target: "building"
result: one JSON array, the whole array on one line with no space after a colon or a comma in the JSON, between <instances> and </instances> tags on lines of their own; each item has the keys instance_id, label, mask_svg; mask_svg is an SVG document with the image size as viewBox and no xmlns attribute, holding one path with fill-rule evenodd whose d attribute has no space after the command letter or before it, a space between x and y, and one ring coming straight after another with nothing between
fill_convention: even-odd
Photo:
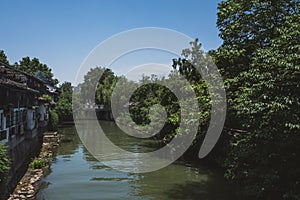
<instances>
[{"instance_id":1,"label":"building","mask_svg":"<svg viewBox=\"0 0 300 200\"><path fill-rule=\"evenodd\" d=\"M8 155L10 158L11 166L6 186L7 187L6 192L0 194L0 200L2 195L6 195L10 193L24 174L26 170L31 158L39 153L39 149L42 143L43 132L46 131L49 111L51 103L56 95L55 91L49 92L49 89L43 81L33 76L13 68L7 65L0 63L0 142L7 146Z\"/></svg>"},{"instance_id":2,"label":"building","mask_svg":"<svg viewBox=\"0 0 300 200\"><path fill-rule=\"evenodd\" d=\"M11 69L6 66L0 66L0 123L1 121L0 129L1 135L0 139L3 144L19 136L24 135L26 129L33 129L32 124L35 124L35 119L34 106L37 105L36 97L39 93L39 91L32 88L33 87L28 87L28 84L35 84L24 75L24 74L16 72L15 70ZM27 118L31 115L31 119Z\"/></svg>"},{"instance_id":3,"label":"building","mask_svg":"<svg viewBox=\"0 0 300 200\"><path fill-rule=\"evenodd\" d=\"M47 120L47 106L45 101L40 99L41 94L46 93L46 87L44 82L35 77L20 71L14 69L8 66L1 65L0 68L0 142L5 143L10 142L18 137L23 136L26 138L31 138L34 133L34 129L38 128L39 122Z\"/></svg>"}]
</instances>

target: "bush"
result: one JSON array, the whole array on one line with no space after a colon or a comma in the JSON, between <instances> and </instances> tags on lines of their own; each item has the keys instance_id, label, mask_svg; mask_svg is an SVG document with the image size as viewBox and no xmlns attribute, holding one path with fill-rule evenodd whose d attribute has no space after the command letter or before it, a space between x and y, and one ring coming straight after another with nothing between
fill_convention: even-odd
<instances>
[{"instance_id":1,"label":"bush","mask_svg":"<svg viewBox=\"0 0 300 200\"><path fill-rule=\"evenodd\" d=\"M49 131L56 131L58 128L58 123L59 119L58 118L58 114L53 110L51 111L50 112L49 121L49 125L48 127Z\"/></svg>"},{"instance_id":2,"label":"bush","mask_svg":"<svg viewBox=\"0 0 300 200\"><path fill-rule=\"evenodd\" d=\"M32 161L29 165L30 168L39 169L40 169L46 166L47 165L47 161L43 160L36 159Z\"/></svg>"},{"instance_id":3,"label":"bush","mask_svg":"<svg viewBox=\"0 0 300 200\"><path fill-rule=\"evenodd\" d=\"M43 93L42 98L44 98L47 102L51 102L52 98L53 97L48 96L50 95L44 94Z\"/></svg>"},{"instance_id":4,"label":"bush","mask_svg":"<svg viewBox=\"0 0 300 200\"><path fill-rule=\"evenodd\" d=\"M59 99L57 103L56 102L55 110L57 113L59 117L59 122L66 121L71 121L73 120L72 107L72 87L70 82L66 82L62 84L60 88L62 92L59 96Z\"/></svg>"}]
</instances>

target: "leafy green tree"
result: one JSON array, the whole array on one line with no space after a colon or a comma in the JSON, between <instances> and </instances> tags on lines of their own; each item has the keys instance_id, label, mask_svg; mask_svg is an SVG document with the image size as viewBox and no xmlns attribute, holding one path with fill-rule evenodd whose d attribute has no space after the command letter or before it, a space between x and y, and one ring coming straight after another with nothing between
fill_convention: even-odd
<instances>
[{"instance_id":1,"label":"leafy green tree","mask_svg":"<svg viewBox=\"0 0 300 200\"><path fill-rule=\"evenodd\" d=\"M111 97L113 90L115 84L117 80L117 78L111 70L106 68L96 67L96 68L89 69L91 70L84 76L84 81L81 86L81 93L82 99L84 99L88 102L81 102L83 103L87 103L94 102L98 104L110 105L111 101ZM96 94L93 97L92 94Z\"/></svg>"},{"instance_id":2,"label":"leafy green tree","mask_svg":"<svg viewBox=\"0 0 300 200\"><path fill-rule=\"evenodd\" d=\"M104 69L104 71L97 85L96 90L96 104L102 104L110 106L111 104L111 98L114 87L118 79L110 69Z\"/></svg>"},{"instance_id":3,"label":"leafy green tree","mask_svg":"<svg viewBox=\"0 0 300 200\"><path fill-rule=\"evenodd\" d=\"M219 123L212 120L210 120L212 115L216 116L219 112L223 112L224 106L225 94L222 83L221 78L211 57L211 52L204 52L201 45L197 39L193 40L195 41L190 42L190 48L182 50L182 58L173 59L173 67L178 73L186 78L189 82L197 98L199 111L196 116L192 117L195 119L198 118L200 123L196 139L190 149L186 155L198 159L199 149L207 132L209 125L214 126L214 124L209 123ZM194 100L190 98L186 100L185 104L190 105L190 102ZM183 132L189 132L190 126ZM211 110L213 105L216 109Z\"/></svg>"},{"instance_id":4,"label":"leafy green tree","mask_svg":"<svg viewBox=\"0 0 300 200\"><path fill-rule=\"evenodd\" d=\"M129 80L124 76L120 76L122 77L118 77L117 81L118 83L114 88L112 95L115 98L111 99L113 100L113 105L115 108L119 113L114 113L115 115L118 114L125 113L126 111L127 106L129 106L129 104L127 94L128 91L131 91L138 86L138 83ZM113 117L117 118L120 116L115 116ZM123 120L125 116L121 116L123 117ZM130 116L126 116L127 117L125 118L129 117Z\"/></svg>"},{"instance_id":5,"label":"leafy green tree","mask_svg":"<svg viewBox=\"0 0 300 200\"><path fill-rule=\"evenodd\" d=\"M2 50L0 50L0 62L4 63L5 64L9 64L9 62L6 55L5 56L5 52Z\"/></svg>"},{"instance_id":6,"label":"leafy green tree","mask_svg":"<svg viewBox=\"0 0 300 200\"><path fill-rule=\"evenodd\" d=\"M227 170L226 177L241 186L241 193L251 198L262 199L297 199L300 190L299 185L300 173L297 166L299 162L299 108L299 55L300 51L299 32L299 13L300 1L287 1L230 0L219 3L218 23L220 35L224 41L222 45L214 54L218 66L222 69L227 89L229 108L229 116L227 122L227 126L243 128L248 134L237 134L229 154L224 164Z\"/></svg>"},{"instance_id":7,"label":"leafy green tree","mask_svg":"<svg viewBox=\"0 0 300 200\"><path fill-rule=\"evenodd\" d=\"M49 123L48 127L49 131L57 131L58 129L59 116L58 115L55 110L51 110L49 114Z\"/></svg>"},{"instance_id":8,"label":"leafy green tree","mask_svg":"<svg viewBox=\"0 0 300 200\"><path fill-rule=\"evenodd\" d=\"M82 97L81 99L83 99L87 101L93 101L95 100L95 96L92 96L93 93L95 93L97 85L98 84L94 85L95 84L93 83L98 83L101 76L105 69L97 67L95 68L91 68L84 77L84 81L81 85L81 91L80 93ZM88 103L86 102L81 102L84 103Z\"/></svg>"},{"instance_id":9,"label":"leafy green tree","mask_svg":"<svg viewBox=\"0 0 300 200\"><path fill-rule=\"evenodd\" d=\"M222 70L222 74L225 79L225 86L227 87L227 91L229 110L230 125L241 129L241 125L237 122L236 118L239 112L238 110L234 110L233 101L231 100L239 97L236 91L239 91L241 87L244 87L245 82L239 78L240 72L247 72L250 68L257 50L264 49L271 45L271 40L275 38L280 34L275 30L284 23L286 17L296 15L299 13L299 1L295 0L274 0L261 1L259 0L252 0L248 1L244 0L231 0L227 1L222 1L218 6L218 14L217 25L220 31L220 36L224 43L219 48L215 57L217 66Z\"/></svg>"},{"instance_id":10,"label":"leafy green tree","mask_svg":"<svg viewBox=\"0 0 300 200\"><path fill-rule=\"evenodd\" d=\"M176 101L177 99L171 91L162 85L162 83L169 80L164 78L160 78L154 75L149 76L143 76L143 78L137 82L130 81L123 77L119 77L118 86L114 90L115 99L114 105L119 105L120 107L116 108L120 113L116 120L124 124L139 125L138 129L149 133L158 131L156 130L151 130L154 128L161 127L161 122L160 118L163 118L164 111L159 109L159 107L154 106L158 104L164 107L166 112L167 116L164 126L160 133L155 135L154 139L172 138L176 133L176 129L178 126L180 121L179 114L179 107ZM134 91L129 99L126 99L130 97L126 96L127 91ZM151 122L152 126L146 126ZM136 124L130 124L129 122L134 123ZM150 111L152 119L150 118ZM178 85L178 82L174 83ZM134 88L138 88L135 91Z\"/></svg>"},{"instance_id":11,"label":"leafy green tree","mask_svg":"<svg viewBox=\"0 0 300 200\"><path fill-rule=\"evenodd\" d=\"M61 94L59 95L59 99L55 107L55 110L58 115L59 119L59 121L70 120L72 119L72 94L73 92L72 87L70 82L65 82L60 86Z\"/></svg>"},{"instance_id":12,"label":"leafy green tree","mask_svg":"<svg viewBox=\"0 0 300 200\"><path fill-rule=\"evenodd\" d=\"M52 72L52 69L47 66L46 64L42 64L39 60L40 59L36 58L31 59L28 57L24 57L19 63L15 63L14 65L16 69L26 72L42 80L48 84L54 86L58 84L58 80L54 78L54 76Z\"/></svg>"},{"instance_id":13,"label":"leafy green tree","mask_svg":"<svg viewBox=\"0 0 300 200\"><path fill-rule=\"evenodd\" d=\"M63 94L67 94L72 93L73 89L72 90L72 86L70 82L64 82L60 87L60 89L62 93Z\"/></svg>"}]
</instances>

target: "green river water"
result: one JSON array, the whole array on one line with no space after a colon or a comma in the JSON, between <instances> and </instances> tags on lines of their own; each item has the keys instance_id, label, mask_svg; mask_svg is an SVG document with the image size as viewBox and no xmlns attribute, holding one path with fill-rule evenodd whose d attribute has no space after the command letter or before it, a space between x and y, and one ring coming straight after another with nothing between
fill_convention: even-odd
<instances>
[{"instance_id":1,"label":"green river water","mask_svg":"<svg viewBox=\"0 0 300 200\"><path fill-rule=\"evenodd\" d=\"M52 162L49 174L41 181L43 189L38 192L38 200L73 200L80 199L89 200L110 199L114 200L121 199L156 199L160 200L169 199L193 199L197 200L206 199L234 199L232 189L224 180L219 170L210 167L192 164L185 162L176 162L160 170L154 172L139 174L121 172L108 167L99 162L89 153L81 142L76 132L75 126L71 126L58 129L63 139ZM108 130L106 134L113 140L125 148L133 151L140 148L153 148L148 144L130 142L123 137L117 136L120 131L116 125L112 122L101 122L101 126Z\"/></svg>"}]
</instances>

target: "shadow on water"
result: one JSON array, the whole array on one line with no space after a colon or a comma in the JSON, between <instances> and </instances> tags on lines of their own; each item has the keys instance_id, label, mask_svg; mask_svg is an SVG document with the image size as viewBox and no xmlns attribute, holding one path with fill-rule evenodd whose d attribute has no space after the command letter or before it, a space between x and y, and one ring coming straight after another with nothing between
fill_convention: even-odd
<instances>
[{"instance_id":1,"label":"shadow on water","mask_svg":"<svg viewBox=\"0 0 300 200\"><path fill-rule=\"evenodd\" d=\"M222 184L221 188L209 182L200 182L188 181L183 184L175 184L172 189L166 191L167 196L171 199L175 199L204 200L210 200L231 199L235 199L232 194L228 195L228 191L233 190L227 187L226 187Z\"/></svg>"},{"instance_id":2,"label":"shadow on water","mask_svg":"<svg viewBox=\"0 0 300 200\"><path fill-rule=\"evenodd\" d=\"M57 155L63 155L67 157L69 156L69 157L77 151L80 143L81 143L80 139L77 134L75 126L67 126L59 129L60 141L60 147L58 148Z\"/></svg>"},{"instance_id":3,"label":"shadow on water","mask_svg":"<svg viewBox=\"0 0 300 200\"><path fill-rule=\"evenodd\" d=\"M144 153L151 152L155 150L160 148L160 143L152 138L137 138L129 135L123 132L116 124L109 121L99 121L99 124L105 134L109 139L109 140L120 148L127 151L138 153ZM127 131L134 131L134 129L129 129L128 127Z\"/></svg>"}]
</instances>

